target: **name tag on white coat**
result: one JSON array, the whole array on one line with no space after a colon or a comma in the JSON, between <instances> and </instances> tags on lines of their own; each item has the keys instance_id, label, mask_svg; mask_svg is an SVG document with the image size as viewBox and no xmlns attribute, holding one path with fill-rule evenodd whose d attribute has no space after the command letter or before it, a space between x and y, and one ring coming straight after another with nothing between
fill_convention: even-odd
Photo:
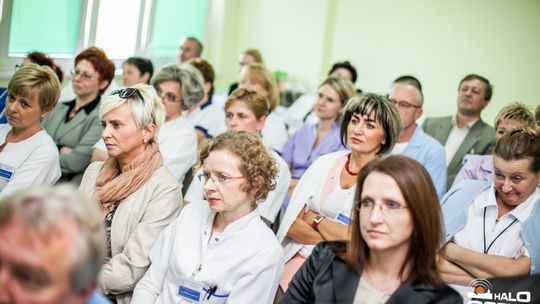
<instances>
[{"instance_id":1,"label":"name tag on white coat","mask_svg":"<svg viewBox=\"0 0 540 304\"><path fill-rule=\"evenodd\" d=\"M12 178L14 174L15 170L13 167L2 164L0 164L0 192L4 189L7 184Z\"/></svg>"},{"instance_id":2,"label":"name tag on white coat","mask_svg":"<svg viewBox=\"0 0 540 304\"><path fill-rule=\"evenodd\" d=\"M224 295L217 292L217 286L207 286L201 283L186 279L180 282L178 291L178 295L180 298L177 303L200 303L217 304L226 303L228 298L228 294Z\"/></svg>"},{"instance_id":3,"label":"name tag on white coat","mask_svg":"<svg viewBox=\"0 0 540 304\"><path fill-rule=\"evenodd\" d=\"M350 218L352 208L350 208L349 204L345 204L340 211L334 219L336 221L345 225L349 225L351 222L351 216Z\"/></svg>"}]
</instances>

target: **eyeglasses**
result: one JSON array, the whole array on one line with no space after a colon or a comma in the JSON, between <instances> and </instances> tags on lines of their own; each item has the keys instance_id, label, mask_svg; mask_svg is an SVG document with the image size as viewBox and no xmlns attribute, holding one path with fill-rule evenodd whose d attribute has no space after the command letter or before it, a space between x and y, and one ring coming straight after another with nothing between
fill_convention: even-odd
<instances>
[{"instance_id":1,"label":"eyeglasses","mask_svg":"<svg viewBox=\"0 0 540 304\"><path fill-rule=\"evenodd\" d=\"M222 185L233 179L240 179L245 177L243 176L231 177L220 173L213 175L207 172L204 172L198 175L198 179L205 185L208 181L208 180L212 180L215 184L220 184Z\"/></svg>"},{"instance_id":2,"label":"eyeglasses","mask_svg":"<svg viewBox=\"0 0 540 304\"><path fill-rule=\"evenodd\" d=\"M165 98L163 98L162 93L163 93L161 89L159 87L155 87L156 92L158 96L159 96L163 99L167 99L167 101L173 103L181 100L179 98L173 94L169 92L165 94Z\"/></svg>"},{"instance_id":3,"label":"eyeglasses","mask_svg":"<svg viewBox=\"0 0 540 304\"><path fill-rule=\"evenodd\" d=\"M97 78L85 72L81 72L80 70L76 69L72 69L70 72L70 73L73 77L78 76L79 76L84 80L90 82L96 79Z\"/></svg>"},{"instance_id":4,"label":"eyeglasses","mask_svg":"<svg viewBox=\"0 0 540 304\"><path fill-rule=\"evenodd\" d=\"M376 204L373 200L369 199L364 199L355 202L355 208L362 214L369 214L373 211L376 205L380 209L382 214L388 216L392 216L404 212L408 207L403 206L397 202L391 201L386 201L380 204Z\"/></svg>"},{"instance_id":5,"label":"eyeglasses","mask_svg":"<svg viewBox=\"0 0 540 304\"><path fill-rule=\"evenodd\" d=\"M126 88L122 89L116 90L110 93L111 97L113 95L119 95L120 98L126 99L130 98L134 95L138 95L136 96L139 97L142 102L144 102L144 100L141 94L138 89L134 88Z\"/></svg>"},{"instance_id":6,"label":"eyeglasses","mask_svg":"<svg viewBox=\"0 0 540 304\"><path fill-rule=\"evenodd\" d=\"M398 107L406 109L415 108L421 108L421 106L415 105L412 104L405 101L397 101L393 99L392 98L392 103Z\"/></svg>"}]
</instances>

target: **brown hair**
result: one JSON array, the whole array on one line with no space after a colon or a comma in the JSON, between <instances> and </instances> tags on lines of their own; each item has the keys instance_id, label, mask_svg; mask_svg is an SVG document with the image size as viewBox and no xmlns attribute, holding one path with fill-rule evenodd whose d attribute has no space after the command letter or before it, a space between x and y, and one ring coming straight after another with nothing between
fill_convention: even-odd
<instances>
[{"instance_id":1,"label":"brown hair","mask_svg":"<svg viewBox=\"0 0 540 304\"><path fill-rule=\"evenodd\" d=\"M224 110L227 111L234 103L239 102L243 102L253 113L258 120L263 116L268 116L269 110L270 105L268 99L263 95L254 91L249 89L239 88L234 91L228 98L224 106Z\"/></svg>"},{"instance_id":2,"label":"brown hair","mask_svg":"<svg viewBox=\"0 0 540 304\"><path fill-rule=\"evenodd\" d=\"M481 81L485 84L484 95L484 99L489 102L491 100L493 93L493 87L492 85L487 78L484 77L477 74L470 74L466 76L460 81L458 88L458 92L461 88L461 86L463 82L473 80L477 80Z\"/></svg>"},{"instance_id":3,"label":"brown hair","mask_svg":"<svg viewBox=\"0 0 540 304\"><path fill-rule=\"evenodd\" d=\"M199 158L199 167L202 165L212 151L221 151L225 150L240 158L242 164L239 169L245 179L242 190L248 193L253 193L254 203L256 204L265 200L269 192L275 189L276 185L276 178L278 170L277 164L274 158L262 142L261 137L251 132L243 131L227 131L210 140L206 146L200 151Z\"/></svg>"},{"instance_id":4,"label":"brown hair","mask_svg":"<svg viewBox=\"0 0 540 304\"><path fill-rule=\"evenodd\" d=\"M244 55L248 55L252 57L255 63L259 63L264 64L264 62L261 54L259 50L257 49L246 49L243 53Z\"/></svg>"},{"instance_id":5,"label":"brown hair","mask_svg":"<svg viewBox=\"0 0 540 304\"><path fill-rule=\"evenodd\" d=\"M111 83L112 79L114 78L115 68L113 61L108 58L106 54L102 49L95 47L90 47L77 55L75 59L75 66L82 60L86 60L90 62L99 75L99 82L104 80L108 82L107 86L104 89L100 90L100 94L104 94L103 93Z\"/></svg>"},{"instance_id":6,"label":"brown hair","mask_svg":"<svg viewBox=\"0 0 540 304\"><path fill-rule=\"evenodd\" d=\"M496 145L493 153L498 156L507 161L526 159L531 159L530 171L536 173L540 171L540 128L536 126L526 126L509 132L499 139Z\"/></svg>"},{"instance_id":7,"label":"brown hair","mask_svg":"<svg viewBox=\"0 0 540 304\"><path fill-rule=\"evenodd\" d=\"M375 160L369 163L362 169L358 179L355 203L359 201L361 197L365 180L372 172L380 172L393 178L405 200L413 223L413 230L405 263L401 266L400 275L403 280L409 279L414 283L428 283L434 286L439 286L442 282L436 270L437 266L436 260L437 252L442 240L443 234L441 219L441 213L437 193L430 176L423 166L413 159L403 156L391 156ZM346 262L351 269L357 271L369 260L370 250L360 232L360 220L358 208L353 208L352 215L352 222L350 227L351 239L347 247ZM407 266L410 266L410 274L404 273Z\"/></svg>"},{"instance_id":8,"label":"brown hair","mask_svg":"<svg viewBox=\"0 0 540 304\"><path fill-rule=\"evenodd\" d=\"M262 64L258 63L254 63L244 67L246 70L248 78L252 78L261 83L262 86L267 90L269 95L268 97L270 104L270 110L274 110L278 106L279 102L279 94L276 82L271 72Z\"/></svg>"}]
</instances>

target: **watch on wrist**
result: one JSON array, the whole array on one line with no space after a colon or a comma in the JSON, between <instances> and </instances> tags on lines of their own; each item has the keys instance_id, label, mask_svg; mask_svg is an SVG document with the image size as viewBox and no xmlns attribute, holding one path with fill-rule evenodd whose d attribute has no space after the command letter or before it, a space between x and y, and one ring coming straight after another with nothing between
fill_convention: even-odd
<instances>
[{"instance_id":1,"label":"watch on wrist","mask_svg":"<svg viewBox=\"0 0 540 304\"><path fill-rule=\"evenodd\" d=\"M324 218L324 217L319 214L320 215L316 215L311 224L312 227L317 231L319 231L318 227L320 223Z\"/></svg>"}]
</instances>

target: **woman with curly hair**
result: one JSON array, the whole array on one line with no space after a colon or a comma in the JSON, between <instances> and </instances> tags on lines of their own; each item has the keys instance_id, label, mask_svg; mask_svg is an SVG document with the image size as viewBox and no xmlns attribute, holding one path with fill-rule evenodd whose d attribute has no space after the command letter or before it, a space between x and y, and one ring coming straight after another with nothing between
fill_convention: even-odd
<instances>
[{"instance_id":1,"label":"woman with curly hair","mask_svg":"<svg viewBox=\"0 0 540 304\"><path fill-rule=\"evenodd\" d=\"M184 208L179 216L159 237L150 253L151 266L134 290L133 303L198 303L203 301L237 303L272 303L284 264L282 248L271 231L261 219L256 204L265 199L269 191L275 187L274 179L277 170L275 161L261 141L258 135L245 131L229 131L214 138L199 154L203 172L197 177L203 182L207 201L193 201Z\"/></svg>"}]
</instances>

